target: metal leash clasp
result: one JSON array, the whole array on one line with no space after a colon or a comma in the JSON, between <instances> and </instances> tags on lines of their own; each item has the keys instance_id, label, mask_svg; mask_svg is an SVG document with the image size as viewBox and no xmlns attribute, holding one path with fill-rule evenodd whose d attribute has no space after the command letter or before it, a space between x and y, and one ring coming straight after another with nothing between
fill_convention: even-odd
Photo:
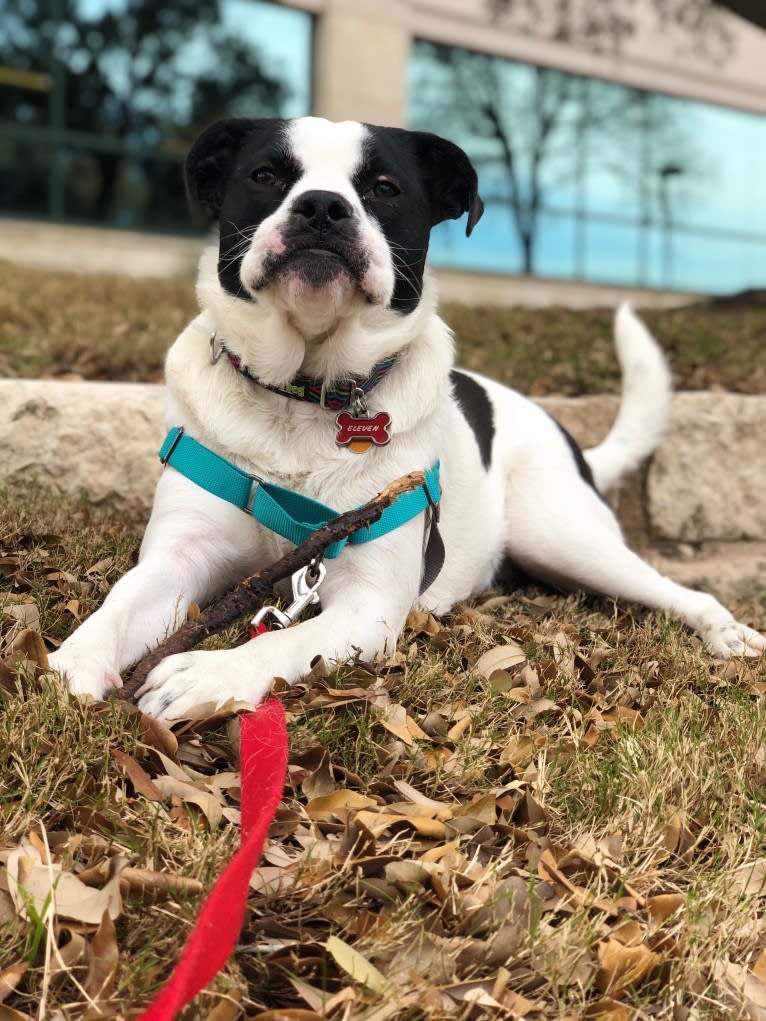
<instances>
[{"instance_id":1,"label":"metal leash clasp","mask_svg":"<svg viewBox=\"0 0 766 1021\"><path fill-rule=\"evenodd\" d=\"M293 600L285 610L281 610L274 606L263 606L251 620L251 637L255 637L271 629L283 629L295 623L309 607L319 601L319 588L326 574L326 568L322 562L314 559L310 564L294 573L291 580Z\"/></svg>"}]
</instances>

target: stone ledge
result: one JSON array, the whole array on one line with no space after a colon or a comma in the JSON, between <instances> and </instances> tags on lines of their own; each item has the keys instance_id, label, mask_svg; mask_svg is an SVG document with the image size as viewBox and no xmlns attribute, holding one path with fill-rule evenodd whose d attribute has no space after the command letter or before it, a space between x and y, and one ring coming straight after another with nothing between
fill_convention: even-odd
<instances>
[{"instance_id":1,"label":"stone ledge","mask_svg":"<svg viewBox=\"0 0 766 1021\"><path fill-rule=\"evenodd\" d=\"M0 379L0 431L5 439L0 468L0 484L21 484L33 478L73 493L84 493L94 506L119 514L123 520L146 520L160 467L155 455L163 436L162 386L154 384L64 382ZM632 545L666 547L673 543L766 542L766 397L704 393L681 393L674 397L668 434L648 467L612 500ZM618 399L609 395L575 398L548 397L538 401L586 447L605 436L616 414Z\"/></svg>"}]
</instances>

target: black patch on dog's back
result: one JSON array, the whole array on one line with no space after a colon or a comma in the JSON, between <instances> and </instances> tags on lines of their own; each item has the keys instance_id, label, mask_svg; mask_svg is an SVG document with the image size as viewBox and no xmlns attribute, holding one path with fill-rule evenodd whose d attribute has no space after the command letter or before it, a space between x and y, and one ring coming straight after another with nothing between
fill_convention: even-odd
<instances>
[{"instance_id":1,"label":"black patch on dog's back","mask_svg":"<svg viewBox=\"0 0 766 1021\"><path fill-rule=\"evenodd\" d=\"M492 445L495 433L494 410L486 391L474 378L458 370L453 370L450 374L454 394L463 415L474 433L484 468L488 469L491 463Z\"/></svg>"}]
</instances>

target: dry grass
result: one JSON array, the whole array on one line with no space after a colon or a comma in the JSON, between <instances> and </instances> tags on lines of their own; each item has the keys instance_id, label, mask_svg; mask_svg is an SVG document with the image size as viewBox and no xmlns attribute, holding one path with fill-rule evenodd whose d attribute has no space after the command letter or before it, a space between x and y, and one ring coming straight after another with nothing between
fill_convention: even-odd
<instances>
[{"instance_id":1,"label":"dry grass","mask_svg":"<svg viewBox=\"0 0 766 1021\"><path fill-rule=\"evenodd\" d=\"M167 347L197 310L191 281L137 280L119 276L91 275L84 277L33 270L0 261L0 376L46 376L133 381L159 381ZM479 308L446 305L443 316L456 332L460 363L487 373L529 394L579 394L615 391L619 389L619 374L612 341L612 309L577 311L567 309ZM749 393L766 391L766 361L763 357L763 305L756 296L739 304L722 301L679 310L647 312L645 317L666 350L673 369L676 388L693 390L721 388Z\"/></svg>"},{"instance_id":2,"label":"dry grass","mask_svg":"<svg viewBox=\"0 0 766 1021\"><path fill-rule=\"evenodd\" d=\"M656 615L594 599L554 597L533 589L464 607L443 624L415 615L395 658L374 667L350 666L328 676L319 666L304 687L282 693L292 723L289 786L250 900L248 920L230 964L187 1017L256 1017L266 1009L308 1010L332 1018L577 1017L733 1018L741 1015L737 998L746 981L751 1012L765 991L766 819L762 795L766 766L766 662L730 666L713 662L683 628ZM3 823L0 860L17 869L19 847L33 860L47 840L50 862L101 892L125 863L183 879L182 892L167 894L155 879L141 887L125 885L112 937L93 924L18 908L0 869L0 961L20 971L4 1003L26 1017L129 1016L162 980L200 904L194 881L207 888L237 843L237 789L227 777L236 767L231 726L223 719L185 732L175 753L164 735L127 707L81 704L51 686L41 674L27 637L25 663L1 672L0 785ZM139 536L87 518L87 511L42 492L29 494L22 516L2 502L0 658L31 629L53 645L102 599L103 591L132 562ZM386 992L347 973L343 956L351 945L384 976ZM179 767L189 784L189 796L152 796L133 763L152 784ZM91 980L97 927L116 964L98 996ZM498 647L516 654L513 666L492 671L481 656ZM737 609L757 627L766 624L766 597ZM211 824L210 796L226 814ZM103 1013L88 1013L86 992Z\"/></svg>"},{"instance_id":3,"label":"dry grass","mask_svg":"<svg viewBox=\"0 0 766 1021\"><path fill-rule=\"evenodd\" d=\"M604 600L556 597L534 589L477 601L443 622L415 615L395 657L375 666L359 664L328 673L320 664L303 686L282 693L292 724L289 781L263 863L254 880L245 927L228 966L184 1017L220 1021L242 1018L368 1021L493 1017L633 1019L763 1018L766 1008L766 808L766 663L716 664L682 627L661 617ZM183 729L177 739L124 705L80 703L52 685L41 669L46 654L95 608L135 557L140 537L55 494L32 489L0 499L0 1020L134 1018L166 976L207 889L238 843L236 725L222 718ZM1 264L0 269L0 372L156 380L167 343L195 311L191 284L45 274ZM453 310L464 361L536 392L608 390L617 383L607 313ZM680 385L763 389L760 321L751 307L704 313L658 313L649 319L670 349ZM51 873L81 892L67 908L39 894ZM740 618L765 629L766 589L736 609ZM376 970L352 979L347 955L352 946ZM498 647L510 664L492 671L483 656ZM84 917L90 896L108 912ZM244 633L235 627L216 642L239 642Z\"/></svg>"}]
</instances>

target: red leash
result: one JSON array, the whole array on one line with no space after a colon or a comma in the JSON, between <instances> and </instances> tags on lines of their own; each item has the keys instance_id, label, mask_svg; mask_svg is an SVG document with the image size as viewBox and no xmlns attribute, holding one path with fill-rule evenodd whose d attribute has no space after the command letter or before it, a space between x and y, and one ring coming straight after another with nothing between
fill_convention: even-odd
<instances>
[{"instance_id":1,"label":"red leash","mask_svg":"<svg viewBox=\"0 0 766 1021\"><path fill-rule=\"evenodd\" d=\"M207 898L170 979L138 1021L172 1021L183 1007L218 973L229 957L242 926L250 877L260 858L267 833L282 797L287 770L288 750L286 722L281 702L273 696L252 712L241 715L240 748L241 772L241 846L222 873Z\"/></svg>"}]
</instances>

